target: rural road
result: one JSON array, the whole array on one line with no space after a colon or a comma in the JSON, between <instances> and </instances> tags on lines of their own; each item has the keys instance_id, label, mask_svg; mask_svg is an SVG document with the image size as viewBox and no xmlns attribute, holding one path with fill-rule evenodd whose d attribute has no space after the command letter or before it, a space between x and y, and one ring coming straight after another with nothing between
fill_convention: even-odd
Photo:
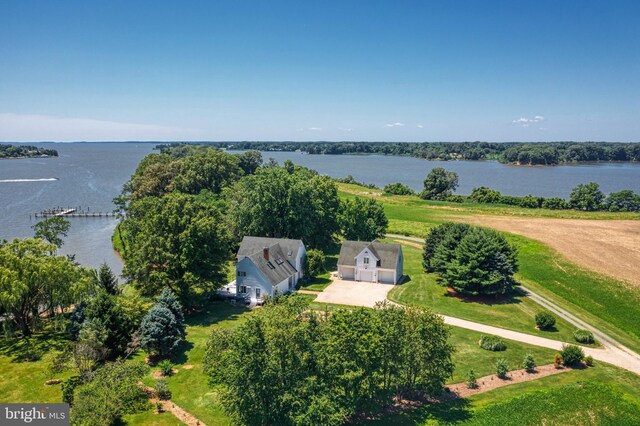
<instances>
[{"instance_id":1,"label":"rural road","mask_svg":"<svg viewBox=\"0 0 640 426\"><path fill-rule=\"evenodd\" d=\"M596 340L602 344L603 348L599 349L583 347L585 354L593 357L594 359L612 364L640 375L640 355L620 343L613 338L588 324L554 303L525 287L520 286L532 300L565 320L577 328L588 330L592 332ZM559 350L567 343L519 332L469 321L454 317L443 316L445 323L450 325L499 336L504 338L538 346ZM386 234L385 237L403 239L408 241L424 243L424 239L393 234Z\"/></svg>"}]
</instances>

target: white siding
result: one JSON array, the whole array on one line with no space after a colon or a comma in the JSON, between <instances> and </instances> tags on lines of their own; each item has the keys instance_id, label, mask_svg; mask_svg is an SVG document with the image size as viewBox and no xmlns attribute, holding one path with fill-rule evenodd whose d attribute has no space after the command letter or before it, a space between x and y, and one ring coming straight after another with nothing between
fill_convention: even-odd
<instances>
[{"instance_id":1,"label":"white siding","mask_svg":"<svg viewBox=\"0 0 640 426\"><path fill-rule=\"evenodd\" d=\"M244 258L236 264L236 287L238 295L242 295L241 290L242 286L246 286L246 295L248 295L251 300L256 300L256 288L260 289L261 297L266 295L273 296L273 288L270 283L258 269L249 258ZM238 275L238 271L246 273L246 276L242 276Z\"/></svg>"}]
</instances>

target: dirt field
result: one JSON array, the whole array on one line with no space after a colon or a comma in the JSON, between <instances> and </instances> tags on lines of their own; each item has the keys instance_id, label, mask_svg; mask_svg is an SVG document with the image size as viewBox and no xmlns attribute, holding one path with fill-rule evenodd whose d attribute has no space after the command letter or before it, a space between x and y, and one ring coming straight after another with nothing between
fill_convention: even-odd
<instances>
[{"instance_id":1,"label":"dirt field","mask_svg":"<svg viewBox=\"0 0 640 426\"><path fill-rule=\"evenodd\" d=\"M316 297L315 302L326 303L341 304L357 306L373 307L376 302L386 300L387 293L394 288L394 285L376 283L351 281L336 279Z\"/></svg>"},{"instance_id":2,"label":"dirt field","mask_svg":"<svg viewBox=\"0 0 640 426\"><path fill-rule=\"evenodd\" d=\"M543 242L556 250L572 262L585 268L617 278L640 288L640 221L632 221L618 220L614 221L602 220L554 219L532 218L527 219L493 216L483 216L469 217L451 216L452 220L463 221L520 235Z\"/></svg>"}]
</instances>

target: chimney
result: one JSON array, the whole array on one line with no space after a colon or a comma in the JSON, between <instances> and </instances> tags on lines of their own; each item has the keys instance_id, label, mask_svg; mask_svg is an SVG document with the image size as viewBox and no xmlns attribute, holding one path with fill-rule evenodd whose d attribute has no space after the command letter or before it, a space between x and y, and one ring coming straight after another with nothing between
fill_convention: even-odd
<instances>
[{"instance_id":1,"label":"chimney","mask_svg":"<svg viewBox=\"0 0 640 426\"><path fill-rule=\"evenodd\" d=\"M268 247L264 247L263 250L263 256L266 261L269 261L269 249Z\"/></svg>"}]
</instances>

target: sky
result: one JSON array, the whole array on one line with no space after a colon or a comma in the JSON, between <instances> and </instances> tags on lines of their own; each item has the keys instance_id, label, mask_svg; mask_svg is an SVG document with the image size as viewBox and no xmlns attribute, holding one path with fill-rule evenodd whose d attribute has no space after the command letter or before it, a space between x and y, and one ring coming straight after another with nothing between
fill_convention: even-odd
<instances>
[{"instance_id":1,"label":"sky","mask_svg":"<svg viewBox=\"0 0 640 426\"><path fill-rule=\"evenodd\" d=\"M259 1L60 1L0 0L0 141L252 140L463 141L640 141L640 2L631 0L531 1L508 0L376 1L331 0Z\"/></svg>"}]
</instances>

